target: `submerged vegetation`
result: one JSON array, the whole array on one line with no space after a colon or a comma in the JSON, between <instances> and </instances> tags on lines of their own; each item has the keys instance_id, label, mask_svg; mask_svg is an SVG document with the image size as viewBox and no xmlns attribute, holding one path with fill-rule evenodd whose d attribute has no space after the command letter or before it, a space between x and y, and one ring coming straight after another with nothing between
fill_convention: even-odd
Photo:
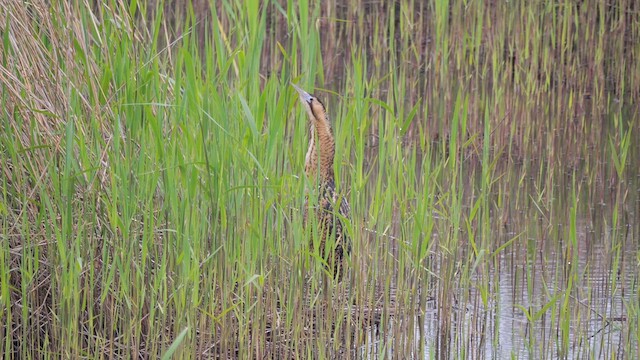
<instances>
[{"instance_id":1,"label":"submerged vegetation","mask_svg":"<svg viewBox=\"0 0 640 360\"><path fill-rule=\"evenodd\" d=\"M8 0L0 8L0 358L26 358L640 358L640 171L640 106L640 5L633 1L362 1L241 1L147 2L107 0L103 2L29 1ZM351 220L346 225L353 247L343 281L331 283L318 248L310 250L300 211L305 195L304 163L309 131L290 82L296 82L322 99L332 120L336 143L335 180L351 205Z\"/></svg>"}]
</instances>

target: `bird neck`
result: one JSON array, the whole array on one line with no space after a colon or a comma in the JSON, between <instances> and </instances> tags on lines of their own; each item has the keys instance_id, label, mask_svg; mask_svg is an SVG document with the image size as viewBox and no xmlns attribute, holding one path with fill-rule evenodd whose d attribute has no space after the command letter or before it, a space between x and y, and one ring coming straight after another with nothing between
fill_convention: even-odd
<instances>
[{"instance_id":1,"label":"bird neck","mask_svg":"<svg viewBox=\"0 0 640 360\"><path fill-rule=\"evenodd\" d=\"M333 165L335 150L335 142L331 131L331 127L325 122L317 122L311 126L309 147L307 152L305 164L305 171L310 180L315 180L317 178L322 183L334 179Z\"/></svg>"}]
</instances>

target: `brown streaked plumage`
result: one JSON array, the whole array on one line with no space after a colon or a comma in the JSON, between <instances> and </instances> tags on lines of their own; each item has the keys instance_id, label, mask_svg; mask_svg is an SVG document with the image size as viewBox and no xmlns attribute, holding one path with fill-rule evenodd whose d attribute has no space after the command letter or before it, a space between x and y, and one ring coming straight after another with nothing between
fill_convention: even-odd
<instances>
[{"instance_id":1,"label":"brown streaked plumage","mask_svg":"<svg viewBox=\"0 0 640 360\"><path fill-rule=\"evenodd\" d=\"M315 97L309 94L297 86L292 84L300 96L300 100L308 115L310 123L310 135L309 146L305 160L305 172L312 184L317 184L318 194L318 203L314 211L318 224L320 239L320 251L322 255L333 269L335 277L340 281L344 274L344 265L345 257L351 253L351 243L343 223L343 219L350 219L350 208L346 199L336 191L333 167L335 151L335 143L330 122L323 104ZM328 236L335 236L335 249L326 249L326 240ZM307 225L308 204L309 202L307 198L303 211L303 224ZM313 236L310 243L313 247Z\"/></svg>"}]
</instances>

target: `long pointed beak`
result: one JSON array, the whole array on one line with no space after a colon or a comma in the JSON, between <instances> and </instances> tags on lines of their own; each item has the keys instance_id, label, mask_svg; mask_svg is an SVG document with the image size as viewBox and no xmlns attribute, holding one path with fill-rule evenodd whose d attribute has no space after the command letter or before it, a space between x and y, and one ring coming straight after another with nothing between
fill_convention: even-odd
<instances>
[{"instance_id":1,"label":"long pointed beak","mask_svg":"<svg viewBox=\"0 0 640 360\"><path fill-rule=\"evenodd\" d=\"M313 97L295 84L291 83L291 84L294 88L299 94L301 99L302 100L308 103L309 102L311 101Z\"/></svg>"}]
</instances>

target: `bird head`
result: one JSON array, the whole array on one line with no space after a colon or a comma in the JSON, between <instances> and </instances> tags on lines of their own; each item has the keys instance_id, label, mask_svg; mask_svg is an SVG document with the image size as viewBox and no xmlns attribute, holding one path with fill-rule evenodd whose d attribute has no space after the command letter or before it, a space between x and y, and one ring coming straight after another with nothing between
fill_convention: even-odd
<instances>
[{"instance_id":1,"label":"bird head","mask_svg":"<svg viewBox=\"0 0 640 360\"><path fill-rule=\"evenodd\" d=\"M319 99L312 95L306 92L302 89L296 85L292 83L291 85L295 88L299 95L300 100L308 114L314 125L319 125L318 122L326 122L325 125L329 125L325 107Z\"/></svg>"}]
</instances>

